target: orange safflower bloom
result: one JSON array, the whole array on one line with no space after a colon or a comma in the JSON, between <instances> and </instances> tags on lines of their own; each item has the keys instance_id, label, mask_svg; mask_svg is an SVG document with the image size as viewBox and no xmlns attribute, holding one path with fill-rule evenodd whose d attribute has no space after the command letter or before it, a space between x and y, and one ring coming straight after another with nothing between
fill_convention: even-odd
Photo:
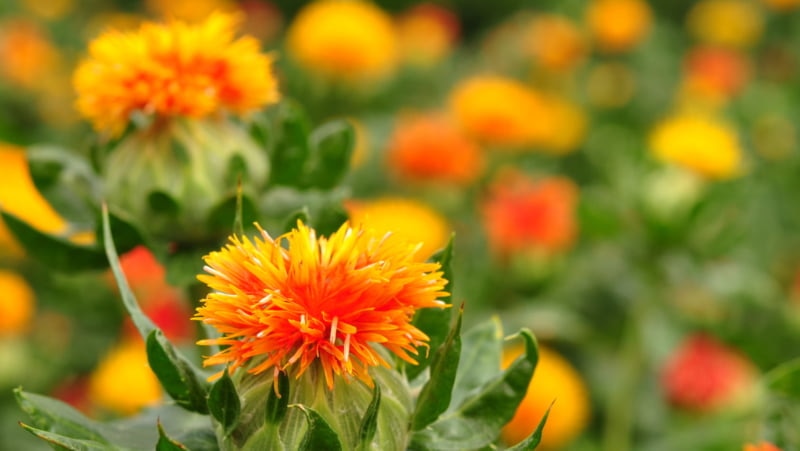
<instances>
[{"instance_id":1,"label":"orange safflower bloom","mask_svg":"<svg viewBox=\"0 0 800 451\"><path fill-rule=\"evenodd\" d=\"M412 258L418 246L399 239L391 234L377 234L363 228L353 228L347 223L329 237L317 237L316 232L298 220L298 227L274 240L262 229L260 239L232 236L227 246L206 256L205 274L197 277L215 291L205 297L194 318L214 327L222 334L221 338L201 340L200 345L223 345L222 351L205 359L204 365L230 364L231 371L248 363L247 372L257 375L270 369L292 371L298 378L314 363L320 366L328 386L332 389L335 375L353 375L365 383L372 384L368 367L390 365L371 344L379 344L407 362L416 363L411 354L417 354L416 347L425 345L429 337L410 323L418 308L447 306L438 298L447 295L439 264L417 262Z\"/></svg>"},{"instance_id":2,"label":"orange safflower bloom","mask_svg":"<svg viewBox=\"0 0 800 451\"><path fill-rule=\"evenodd\" d=\"M783 12L791 10L800 7L800 0L762 0L762 2L772 9Z\"/></svg>"},{"instance_id":3,"label":"orange safflower bloom","mask_svg":"<svg viewBox=\"0 0 800 451\"><path fill-rule=\"evenodd\" d=\"M568 71L585 59L588 49L588 41L576 23L567 17L553 14L541 14L532 19L524 40L527 51L534 56L540 65L551 70L560 71Z\"/></svg>"},{"instance_id":4,"label":"orange safflower bloom","mask_svg":"<svg viewBox=\"0 0 800 451\"><path fill-rule=\"evenodd\" d=\"M22 276L14 272L6 270L0 270L0 338L8 336L20 335L28 330L30 326L35 313L35 294L32 288Z\"/></svg>"},{"instance_id":5,"label":"orange safflower bloom","mask_svg":"<svg viewBox=\"0 0 800 451\"><path fill-rule=\"evenodd\" d=\"M389 166L400 178L421 181L434 181L464 185L471 183L480 175L484 166L484 159L481 149L445 116L432 114L404 118L400 120L390 140L386 157Z\"/></svg>"},{"instance_id":6,"label":"orange safflower bloom","mask_svg":"<svg viewBox=\"0 0 800 451\"><path fill-rule=\"evenodd\" d=\"M535 143L550 132L552 126L546 101L542 95L515 80L497 76L478 76L464 81L457 85L450 96L450 107L457 121L466 132L477 139L488 144L512 147L526 146Z\"/></svg>"},{"instance_id":7,"label":"orange safflower bloom","mask_svg":"<svg viewBox=\"0 0 800 451\"><path fill-rule=\"evenodd\" d=\"M181 116L199 118L225 111L240 114L249 113L278 100L277 83L271 72L272 57L261 53L258 40L251 37L236 38L234 33L237 20L235 16L218 13L210 16L203 23L192 25L174 20L167 25L144 23L137 32L108 31L92 42L89 48L90 58L81 63L74 74L74 84L78 93L77 108L100 131L118 134L124 129L132 114L137 112L164 117Z\"/></svg>"},{"instance_id":8,"label":"orange safflower bloom","mask_svg":"<svg viewBox=\"0 0 800 451\"><path fill-rule=\"evenodd\" d=\"M51 80L50 76L58 66L60 57L55 47L48 38L44 30L33 22L18 19L0 23L0 52L3 56L0 60L0 79L5 81L15 86L31 89L42 86L43 79Z\"/></svg>"},{"instance_id":9,"label":"orange safflower bloom","mask_svg":"<svg viewBox=\"0 0 800 451\"><path fill-rule=\"evenodd\" d=\"M490 246L498 255L506 255L526 249L540 249L550 252L562 251L572 245L577 231L577 227L574 211L577 198L577 188L573 182L568 179L560 177L548 177L537 181L516 170L507 170L493 183L487 196L482 205L483 220Z\"/></svg>"},{"instance_id":10,"label":"orange safflower bloom","mask_svg":"<svg viewBox=\"0 0 800 451\"><path fill-rule=\"evenodd\" d=\"M749 78L750 66L743 55L736 51L718 47L697 47L689 52L685 59L684 64L687 80L687 87L690 92L712 99L726 99L740 92L745 86Z\"/></svg>"},{"instance_id":11,"label":"orange safflower bloom","mask_svg":"<svg viewBox=\"0 0 800 451\"><path fill-rule=\"evenodd\" d=\"M586 12L587 25L596 45L600 50L608 52L624 52L630 50L640 43L649 32L652 25L652 12L646 1L641 0L594 0L589 3Z\"/></svg>"},{"instance_id":12,"label":"orange safflower bloom","mask_svg":"<svg viewBox=\"0 0 800 451\"><path fill-rule=\"evenodd\" d=\"M459 38L460 26L457 16L452 12L442 7L432 3L420 3L397 17L396 26L399 46L402 57L411 64L421 66L430 66L440 61L449 54Z\"/></svg>"},{"instance_id":13,"label":"orange safflower bloom","mask_svg":"<svg viewBox=\"0 0 800 451\"><path fill-rule=\"evenodd\" d=\"M780 448L771 443L767 442L761 442L757 444L745 444L742 451L782 451Z\"/></svg>"}]
</instances>

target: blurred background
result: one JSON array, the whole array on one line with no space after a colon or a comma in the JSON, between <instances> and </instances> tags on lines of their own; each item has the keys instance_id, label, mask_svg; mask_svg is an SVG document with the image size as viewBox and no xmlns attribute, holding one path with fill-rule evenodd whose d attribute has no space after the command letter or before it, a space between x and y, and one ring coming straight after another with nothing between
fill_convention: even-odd
<instances>
[{"instance_id":1,"label":"blurred background","mask_svg":"<svg viewBox=\"0 0 800 451\"><path fill-rule=\"evenodd\" d=\"M769 440L785 451L800 449L800 281L800 159L797 127L800 111L800 0L513 0L391 1L127 0L4 0L0 9L0 206L36 228L81 243L95 240L68 217L70 199L37 183L48 168L27 164L31 149L89 156L92 128L76 111L72 74L94 38L107 29L136 30L144 20L201 22L216 10L240 14L242 34L253 35L274 56L281 96L301 104L314 123L342 117L355 126L357 140L349 174L335 192L350 218L424 242L419 256L426 259L455 235L453 303L464 303L467 326L496 314L509 333L528 326L543 347L529 395L501 439L509 445L525 436L555 397L543 447L552 450L730 450ZM161 394L107 271L56 271L44 264L0 222L0 450L38 450L44 446L16 424L25 418L11 391L16 386L57 397L96 418L114 419L160 401ZM175 342L190 348L194 340L193 295L171 284L161 263L143 246L123 255L123 265L142 306ZM265 210L282 201L278 194L263 202Z\"/></svg>"}]
</instances>

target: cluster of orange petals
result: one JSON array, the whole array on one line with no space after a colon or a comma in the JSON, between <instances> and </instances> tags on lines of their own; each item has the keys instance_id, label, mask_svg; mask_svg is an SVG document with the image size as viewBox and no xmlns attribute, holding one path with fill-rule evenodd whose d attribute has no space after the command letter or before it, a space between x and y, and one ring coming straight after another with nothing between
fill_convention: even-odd
<instances>
[{"instance_id":1,"label":"cluster of orange petals","mask_svg":"<svg viewBox=\"0 0 800 451\"><path fill-rule=\"evenodd\" d=\"M92 42L89 49L90 57L79 65L74 76L74 83L78 94L77 108L99 130L116 134L123 130L134 112L162 116L183 116L197 118L224 111L240 114L246 114L278 100L277 83L271 72L272 57L260 52L260 44L254 37L235 37L236 16L218 13L210 15L204 23L190 24L176 21L165 25L145 22L137 32L108 31Z\"/></svg>"},{"instance_id":2,"label":"cluster of orange petals","mask_svg":"<svg viewBox=\"0 0 800 451\"><path fill-rule=\"evenodd\" d=\"M749 79L750 69L747 61L743 55L737 51L720 47L703 47L694 48L687 56L685 62L685 68L689 89L704 96L727 98L740 92L745 86Z\"/></svg>"},{"instance_id":3,"label":"cluster of orange petals","mask_svg":"<svg viewBox=\"0 0 800 451\"><path fill-rule=\"evenodd\" d=\"M757 444L747 444L743 446L743 451L781 451L781 449L773 444L768 442L761 442Z\"/></svg>"},{"instance_id":4,"label":"cluster of orange petals","mask_svg":"<svg viewBox=\"0 0 800 451\"><path fill-rule=\"evenodd\" d=\"M462 132L455 124L444 115L429 114L404 118L400 120L390 140L387 155L387 164L402 179L418 181L433 181L465 185L474 181L482 172L485 164L483 154L479 146Z\"/></svg>"},{"instance_id":5,"label":"cluster of orange petals","mask_svg":"<svg viewBox=\"0 0 800 451\"><path fill-rule=\"evenodd\" d=\"M490 246L496 254L505 255L528 249L536 249L552 252L563 251L573 244L577 231L577 225L574 212L577 199L577 187L569 179L561 177L549 177L537 180L515 170L508 170L500 173L498 180L493 183L482 206L483 220Z\"/></svg>"},{"instance_id":6,"label":"cluster of orange petals","mask_svg":"<svg viewBox=\"0 0 800 451\"><path fill-rule=\"evenodd\" d=\"M411 355L417 353L417 347L426 345L428 337L410 323L418 308L447 306L438 298L447 295L439 264L413 261L418 246L399 239L390 234L378 234L367 229L352 228L347 223L327 238L317 236L314 230L299 222L297 228L273 240L263 229L260 238L231 237L228 246L205 257L205 274L197 277L213 290L198 309L194 318L214 327L223 335L218 338L199 341L200 345L222 345L223 351L205 359L204 365L230 364L231 371L246 364L249 373L258 374L271 369L291 371L299 377L315 362L319 362L328 387L333 387L335 375L352 375L370 385L372 381L368 371L369 367L389 364L371 344L379 344L407 362L416 363Z\"/></svg>"}]
</instances>

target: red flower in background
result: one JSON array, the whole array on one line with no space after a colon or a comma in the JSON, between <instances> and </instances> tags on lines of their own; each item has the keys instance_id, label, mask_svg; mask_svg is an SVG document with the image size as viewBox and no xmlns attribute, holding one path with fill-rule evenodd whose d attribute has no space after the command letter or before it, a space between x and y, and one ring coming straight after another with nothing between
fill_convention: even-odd
<instances>
[{"instance_id":1,"label":"red flower in background","mask_svg":"<svg viewBox=\"0 0 800 451\"><path fill-rule=\"evenodd\" d=\"M684 63L689 89L701 95L707 96L728 98L737 94L745 87L750 77L750 67L744 55L734 50L718 47L701 46L690 51L687 55Z\"/></svg>"},{"instance_id":2,"label":"red flower in background","mask_svg":"<svg viewBox=\"0 0 800 451\"><path fill-rule=\"evenodd\" d=\"M746 400L755 382L755 367L749 360L711 336L704 334L695 334L685 340L667 362L662 375L662 385L669 402L678 407L694 411L712 411L722 407L735 405Z\"/></svg>"},{"instance_id":3,"label":"red flower in background","mask_svg":"<svg viewBox=\"0 0 800 451\"><path fill-rule=\"evenodd\" d=\"M515 170L507 170L502 172L495 182L490 186L488 195L482 205L483 220L490 246L493 251L501 256L524 250L536 249L551 252L563 251L573 244L577 231L574 209L577 199L577 187L571 180L561 177L548 177L537 180Z\"/></svg>"}]
</instances>

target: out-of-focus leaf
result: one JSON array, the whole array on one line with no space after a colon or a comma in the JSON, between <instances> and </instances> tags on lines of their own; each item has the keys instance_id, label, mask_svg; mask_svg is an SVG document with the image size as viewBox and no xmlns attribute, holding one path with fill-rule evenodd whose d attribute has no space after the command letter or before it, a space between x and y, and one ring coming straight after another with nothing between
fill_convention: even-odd
<instances>
[{"instance_id":1,"label":"out-of-focus leaf","mask_svg":"<svg viewBox=\"0 0 800 451\"><path fill-rule=\"evenodd\" d=\"M800 359L794 359L778 366L769 371L764 377L764 381L766 386L770 391L795 400L800 401Z\"/></svg>"},{"instance_id":2,"label":"out-of-focus leaf","mask_svg":"<svg viewBox=\"0 0 800 451\"><path fill-rule=\"evenodd\" d=\"M411 423L411 430L420 430L436 420L449 407L461 352L461 330L463 311L463 306L459 311L456 320L444 342L436 351L430 367L431 371L430 379L423 387L418 397Z\"/></svg>"},{"instance_id":3,"label":"out-of-focus leaf","mask_svg":"<svg viewBox=\"0 0 800 451\"><path fill-rule=\"evenodd\" d=\"M405 371L408 379L413 380L430 365L432 357L445 340L447 336L450 319L452 315L449 309L420 309L416 313L412 323L429 336L429 349L422 347L418 348L417 365L406 365ZM444 279L448 281L446 288L451 294L454 288L452 264L454 239L452 235L447 246L432 257L433 261L440 263ZM452 296L443 299L448 303L452 303Z\"/></svg>"},{"instance_id":4,"label":"out-of-focus leaf","mask_svg":"<svg viewBox=\"0 0 800 451\"><path fill-rule=\"evenodd\" d=\"M223 427L226 435L230 433L237 423L241 412L241 402L235 386L226 369L222 375L211 387L208 393L208 409L211 414Z\"/></svg>"},{"instance_id":5,"label":"out-of-focus leaf","mask_svg":"<svg viewBox=\"0 0 800 451\"><path fill-rule=\"evenodd\" d=\"M310 224L310 218L309 213L307 207L302 207L302 208L290 214L286 220L285 225L282 230L284 232L288 232L296 228L298 221L302 221L305 224Z\"/></svg>"},{"instance_id":6,"label":"out-of-focus leaf","mask_svg":"<svg viewBox=\"0 0 800 451\"><path fill-rule=\"evenodd\" d=\"M310 151L308 140L310 132L310 125L301 107L295 103L284 100L279 107L277 127L278 137L272 149L271 166L276 169L273 171L271 183L279 185L298 186L302 183L303 177Z\"/></svg>"},{"instance_id":7,"label":"out-of-focus leaf","mask_svg":"<svg viewBox=\"0 0 800 451\"><path fill-rule=\"evenodd\" d=\"M159 420L157 424L159 438L156 444L156 451L185 451L189 448L174 440L167 436Z\"/></svg>"},{"instance_id":8,"label":"out-of-focus leaf","mask_svg":"<svg viewBox=\"0 0 800 451\"><path fill-rule=\"evenodd\" d=\"M306 417L308 424L308 428L299 448L301 451L317 451L321 450L332 451L338 451L342 450L342 445L337 434L320 414L313 409L298 404L293 406L302 411Z\"/></svg>"},{"instance_id":9,"label":"out-of-focus leaf","mask_svg":"<svg viewBox=\"0 0 800 451\"><path fill-rule=\"evenodd\" d=\"M511 447L507 448L508 451L532 451L536 449L540 443L542 438L543 430L552 407L552 402L544 414L537 427L528 437L521 442Z\"/></svg>"},{"instance_id":10,"label":"out-of-focus leaf","mask_svg":"<svg viewBox=\"0 0 800 451\"><path fill-rule=\"evenodd\" d=\"M20 422L21 427L30 432L34 435L51 444L56 449L63 449L71 451L110 451L121 450L116 446L98 442L93 440L85 439L80 439L69 437L39 429Z\"/></svg>"},{"instance_id":11,"label":"out-of-focus leaf","mask_svg":"<svg viewBox=\"0 0 800 451\"><path fill-rule=\"evenodd\" d=\"M265 415L265 419L267 423L275 425L280 424L286 415L288 408L290 381L288 375L281 370L278 374L278 394L273 390L269 392L267 400Z\"/></svg>"},{"instance_id":12,"label":"out-of-focus leaf","mask_svg":"<svg viewBox=\"0 0 800 451\"><path fill-rule=\"evenodd\" d=\"M223 236L230 234L231 232L240 233L236 225L240 223L242 231L251 228L251 225L258 220L257 208L252 198L244 193L232 195L224 199L211 209L209 214L208 223L210 229L216 231Z\"/></svg>"},{"instance_id":13,"label":"out-of-focus leaf","mask_svg":"<svg viewBox=\"0 0 800 451\"><path fill-rule=\"evenodd\" d=\"M208 393L208 387L200 371L192 366L186 359L179 355L160 330L155 329L148 335L146 344L147 350L148 362L167 393L175 400L178 405L190 411L201 413L208 413L209 403L205 400Z\"/></svg>"},{"instance_id":14,"label":"out-of-focus leaf","mask_svg":"<svg viewBox=\"0 0 800 451\"><path fill-rule=\"evenodd\" d=\"M311 186L323 189L329 189L337 185L348 171L355 142L355 132L352 125L347 120L336 120L325 123L314 130L309 138L312 151L306 174L306 186Z\"/></svg>"},{"instance_id":15,"label":"out-of-focus leaf","mask_svg":"<svg viewBox=\"0 0 800 451\"><path fill-rule=\"evenodd\" d=\"M359 447L364 450L368 450L377 430L378 424L378 416L381 400L381 392L380 385L376 383L373 390L373 397L361 421L359 432Z\"/></svg>"}]
</instances>

